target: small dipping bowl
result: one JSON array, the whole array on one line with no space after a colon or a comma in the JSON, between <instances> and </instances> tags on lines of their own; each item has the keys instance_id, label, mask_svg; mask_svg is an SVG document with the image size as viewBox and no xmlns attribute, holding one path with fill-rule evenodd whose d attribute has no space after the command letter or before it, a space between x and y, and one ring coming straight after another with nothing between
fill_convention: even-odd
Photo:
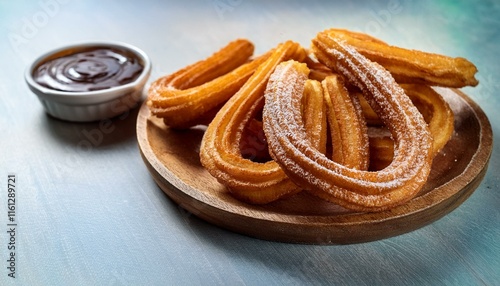
<instances>
[{"instance_id":1,"label":"small dipping bowl","mask_svg":"<svg viewBox=\"0 0 500 286\"><path fill-rule=\"evenodd\" d=\"M94 42L63 47L44 54L37 58L27 69L25 73L25 79L31 91L37 95L46 112L56 118L76 122L90 122L115 117L126 112L137 105L142 99L143 90L151 71L151 63L147 55L139 49L131 45L117 42Z\"/></svg>"}]
</instances>

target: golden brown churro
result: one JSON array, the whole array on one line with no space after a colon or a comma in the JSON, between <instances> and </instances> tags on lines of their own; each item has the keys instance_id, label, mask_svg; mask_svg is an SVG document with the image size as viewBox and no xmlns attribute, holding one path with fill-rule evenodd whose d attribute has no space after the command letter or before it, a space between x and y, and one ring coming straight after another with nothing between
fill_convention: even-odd
<instances>
[{"instance_id":1,"label":"golden brown churro","mask_svg":"<svg viewBox=\"0 0 500 286\"><path fill-rule=\"evenodd\" d=\"M261 110L264 103L263 94L268 80L277 65L284 61L291 59L302 61L305 57L305 50L296 43L290 41L279 45L272 53L270 57L265 61L233 97L223 106L214 119L209 125L203 137L200 152L201 163L218 181L227 186L233 195L242 200L253 203L268 203L288 194L295 193L301 190L285 174L280 167L273 161L262 163L254 162L248 159L243 158L240 151L240 143L242 131L255 114Z\"/></svg>"},{"instance_id":2,"label":"golden brown churro","mask_svg":"<svg viewBox=\"0 0 500 286\"><path fill-rule=\"evenodd\" d=\"M240 39L232 42L222 49L208 58L182 69L171 75L160 78L153 82L149 90L149 97L148 104L153 114L164 119L166 125L176 128L186 128L197 124L209 122L224 102L237 92L253 73L260 64L266 59L267 55L248 62L253 53L254 48L253 44L246 40Z\"/></svg>"},{"instance_id":3,"label":"golden brown churro","mask_svg":"<svg viewBox=\"0 0 500 286\"><path fill-rule=\"evenodd\" d=\"M327 35L355 48L360 53L369 59L380 64L390 72L397 82L402 83L415 83L453 87L475 86L479 83L474 77L478 69L469 61L461 57L453 58L446 56L414 50L410 50L385 44L374 40L367 40L361 36L363 34L337 29L329 29L319 34Z\"/></svg>"},{"instance_id":4,"label":"golden brown churro","mask_svg":"<svg viewBox=\"0 0 500 286\"><path fill-rule=\"evenodd\" d=\"M305 71L295 62L288 62L279 66L269 82L266 92L266 102L263 115L264 121L264 130L267 137L271 155L297 184L307 189L313 189L324 194L324 198L345 207L361 211L376 211L386 209L403 203L414 197L425 183L430 170L432 159L431 149L432 139L424 119L389 73L377 64L371 62L353 49L334 38L317 36L313 41L313 49L319 60L348 79L351 83L361 89L374 109L393 135L397 151L391 164L381 171L372 172L350 168L330 160L313 148L305 139L306 135L301 129L300 117L296 115L298 107L297 103L302 93L300 82L290 88L291 78L298 78Z\"/></svg>"}]
</instances>

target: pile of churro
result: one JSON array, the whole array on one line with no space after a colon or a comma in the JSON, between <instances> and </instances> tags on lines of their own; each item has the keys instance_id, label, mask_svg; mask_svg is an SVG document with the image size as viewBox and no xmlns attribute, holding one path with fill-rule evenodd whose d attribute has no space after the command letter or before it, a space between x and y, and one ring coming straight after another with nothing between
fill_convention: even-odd
<instances>
[{"instance_id":1,"label":"pile of churro","mask_svg":"<svg viewBox=\"0 0 500 286\"><path fill-rule=\"evenodd\" d=\"M446 101L431 87L436 86L454 88L478 85L475 77L476 67L468 60L396 47L365 34L339 29L328 29L317 34L307 49L292 40L282 43L262 55L254 56L254 45L246 39L237 39L209 57L153 82L149 90L147 103L153 115L162 119L169 128L184 129L201 124L207 125L200 147L200 161L205 168L238 199L251 204L265 204L304 191L351 210L372 212L386 210L405 203L415 197L426 183L434 158L452 137L454 129L454 115Z\"/></svg>"}]
</instances>

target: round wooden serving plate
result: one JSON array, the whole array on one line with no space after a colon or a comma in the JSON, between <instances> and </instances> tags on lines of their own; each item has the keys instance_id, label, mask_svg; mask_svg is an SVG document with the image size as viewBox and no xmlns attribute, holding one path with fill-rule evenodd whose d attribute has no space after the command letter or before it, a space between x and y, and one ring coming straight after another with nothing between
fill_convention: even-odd
<instances>
[{"instance_id":1,"label":"round wooden serving plate","mask_svg":"<svg viewBox=\"0 0 500 286\"><path fill-rule=\"evenodd\" d=\"M492 130L487 117L477 104L460 91L452 89L438 89L455 113L455 133L450 141L435 159L428 182L418 196L406 204L387 211L374 213L362 213L349 211L303 192L285 199L262 206L255 206L238 201L201 166L199 159L199 147L204 131L200 126L184 131L172 130L165 126L162 120L150 115L147 105L142 106L138 116L137 133L140 150L145 163L157 184L168 196L186 210L211 223L235 232L262 239L293 243L322 244L341 244L365 242L386 238L412 231L433 222L455 209L471 195L484 177L492 150Z\"/></svg>"}]
</instances>

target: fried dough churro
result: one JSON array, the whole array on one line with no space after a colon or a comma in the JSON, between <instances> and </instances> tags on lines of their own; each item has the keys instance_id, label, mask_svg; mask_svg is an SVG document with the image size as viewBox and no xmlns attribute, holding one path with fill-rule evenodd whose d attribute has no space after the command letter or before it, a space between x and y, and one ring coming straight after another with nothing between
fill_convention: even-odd
<instances>
[{"instance_id":1,"label":"fried dough churro","mask_svg":"<svg viewBox=\"0 0 500 286\"><path fill-rule=\"evenodd\" d=\"M208 127L202 140L200 151L200 159L203 166L220 182L227 187L234 196L245 201L257 204L268 203L286 195L302 190L291 181L274 161L259 163L243 158L239 149L242 131L248 123L262 107L264 103L263 94L268 80L277 65L289 59L303 60L306 56L304 49L298 44L290 41L279 45L270 56L256 71L234 96L222 107Z\"/></svg>"},{"instance_id":2,"label":"fried dough churro","mask_svg":"<svg viewBox=\"0 0 500 286\"><path fill-rule=\"evenodd\" d=\"M267 54L249 62L254 50L253 43L243 39L239 39L232 42L208 58L180 70L168 76L162 77L153 82L150 87L148 104L153 115L163 118L166 125L176 128L187 128L195 125L209 122L224 102L237 92L262 62L266 59Z\"/></svg>"},{"instance_id":3,"label":"fried dough churro","mask_svg":"<svg viewBox=\"0 0 500 286\"><path fill-rule=\"evenodd\" d=\"M402 83L415 83L459 88L466 86L475 86L479 83L475 78L477 68L469 61L461 57L453 58L446 56L414 50L411 50L388 45L380 41L372 40L367 40L363 34L337 29L330 29L318 34L319 38L329 37L336 38L353 47L360 53L369 59L380 64L390 72L397 82Z\"/></svg>"},{"instance_id":4,"label":"fried dough churro","mask_svg":"<svg viewBox=\"0 0 500 286\"><path fill-rule=\"evenodd\" d=\"M322 82L325 98L328 108L328 119L330 130L332 145L332 160L347 167L363 170L367 169L369 165L369 151L367 127L366 123L362 114L360 103L358 98L350 95L347 90L341 77L337 76L328 76Z\"/></svg>"},{"instance_id":5,"label":"fried dough churro","mask_svg":"<svg viewBox=\"0 0 500 286\"><path fill-rule=\"evenodd\" d=\"M374 109L388 127L394 138L397 151L390 165L381 171L371 172L350 168L330 160L310 146L307 142L305 133L299 128L302 124L297 113L297 102L301 95L300 82L290 89L290 82L304 72L295 62L288 62L279 66L268 85L264 110L264 130L268 139L271 156L297 184L307 189L313 189L323 194L323 198L350 209L361 211L378 211L390 208L403 203L414 197L425 183L430 170L432 159L431 149L432 139L424 119L389 73L379 65L371 62L353 49L334 38L325 43L316 38L313 42L318 59L331 68L345 76L351 83L361 89Z\"/></svg>"}]
</instances>

